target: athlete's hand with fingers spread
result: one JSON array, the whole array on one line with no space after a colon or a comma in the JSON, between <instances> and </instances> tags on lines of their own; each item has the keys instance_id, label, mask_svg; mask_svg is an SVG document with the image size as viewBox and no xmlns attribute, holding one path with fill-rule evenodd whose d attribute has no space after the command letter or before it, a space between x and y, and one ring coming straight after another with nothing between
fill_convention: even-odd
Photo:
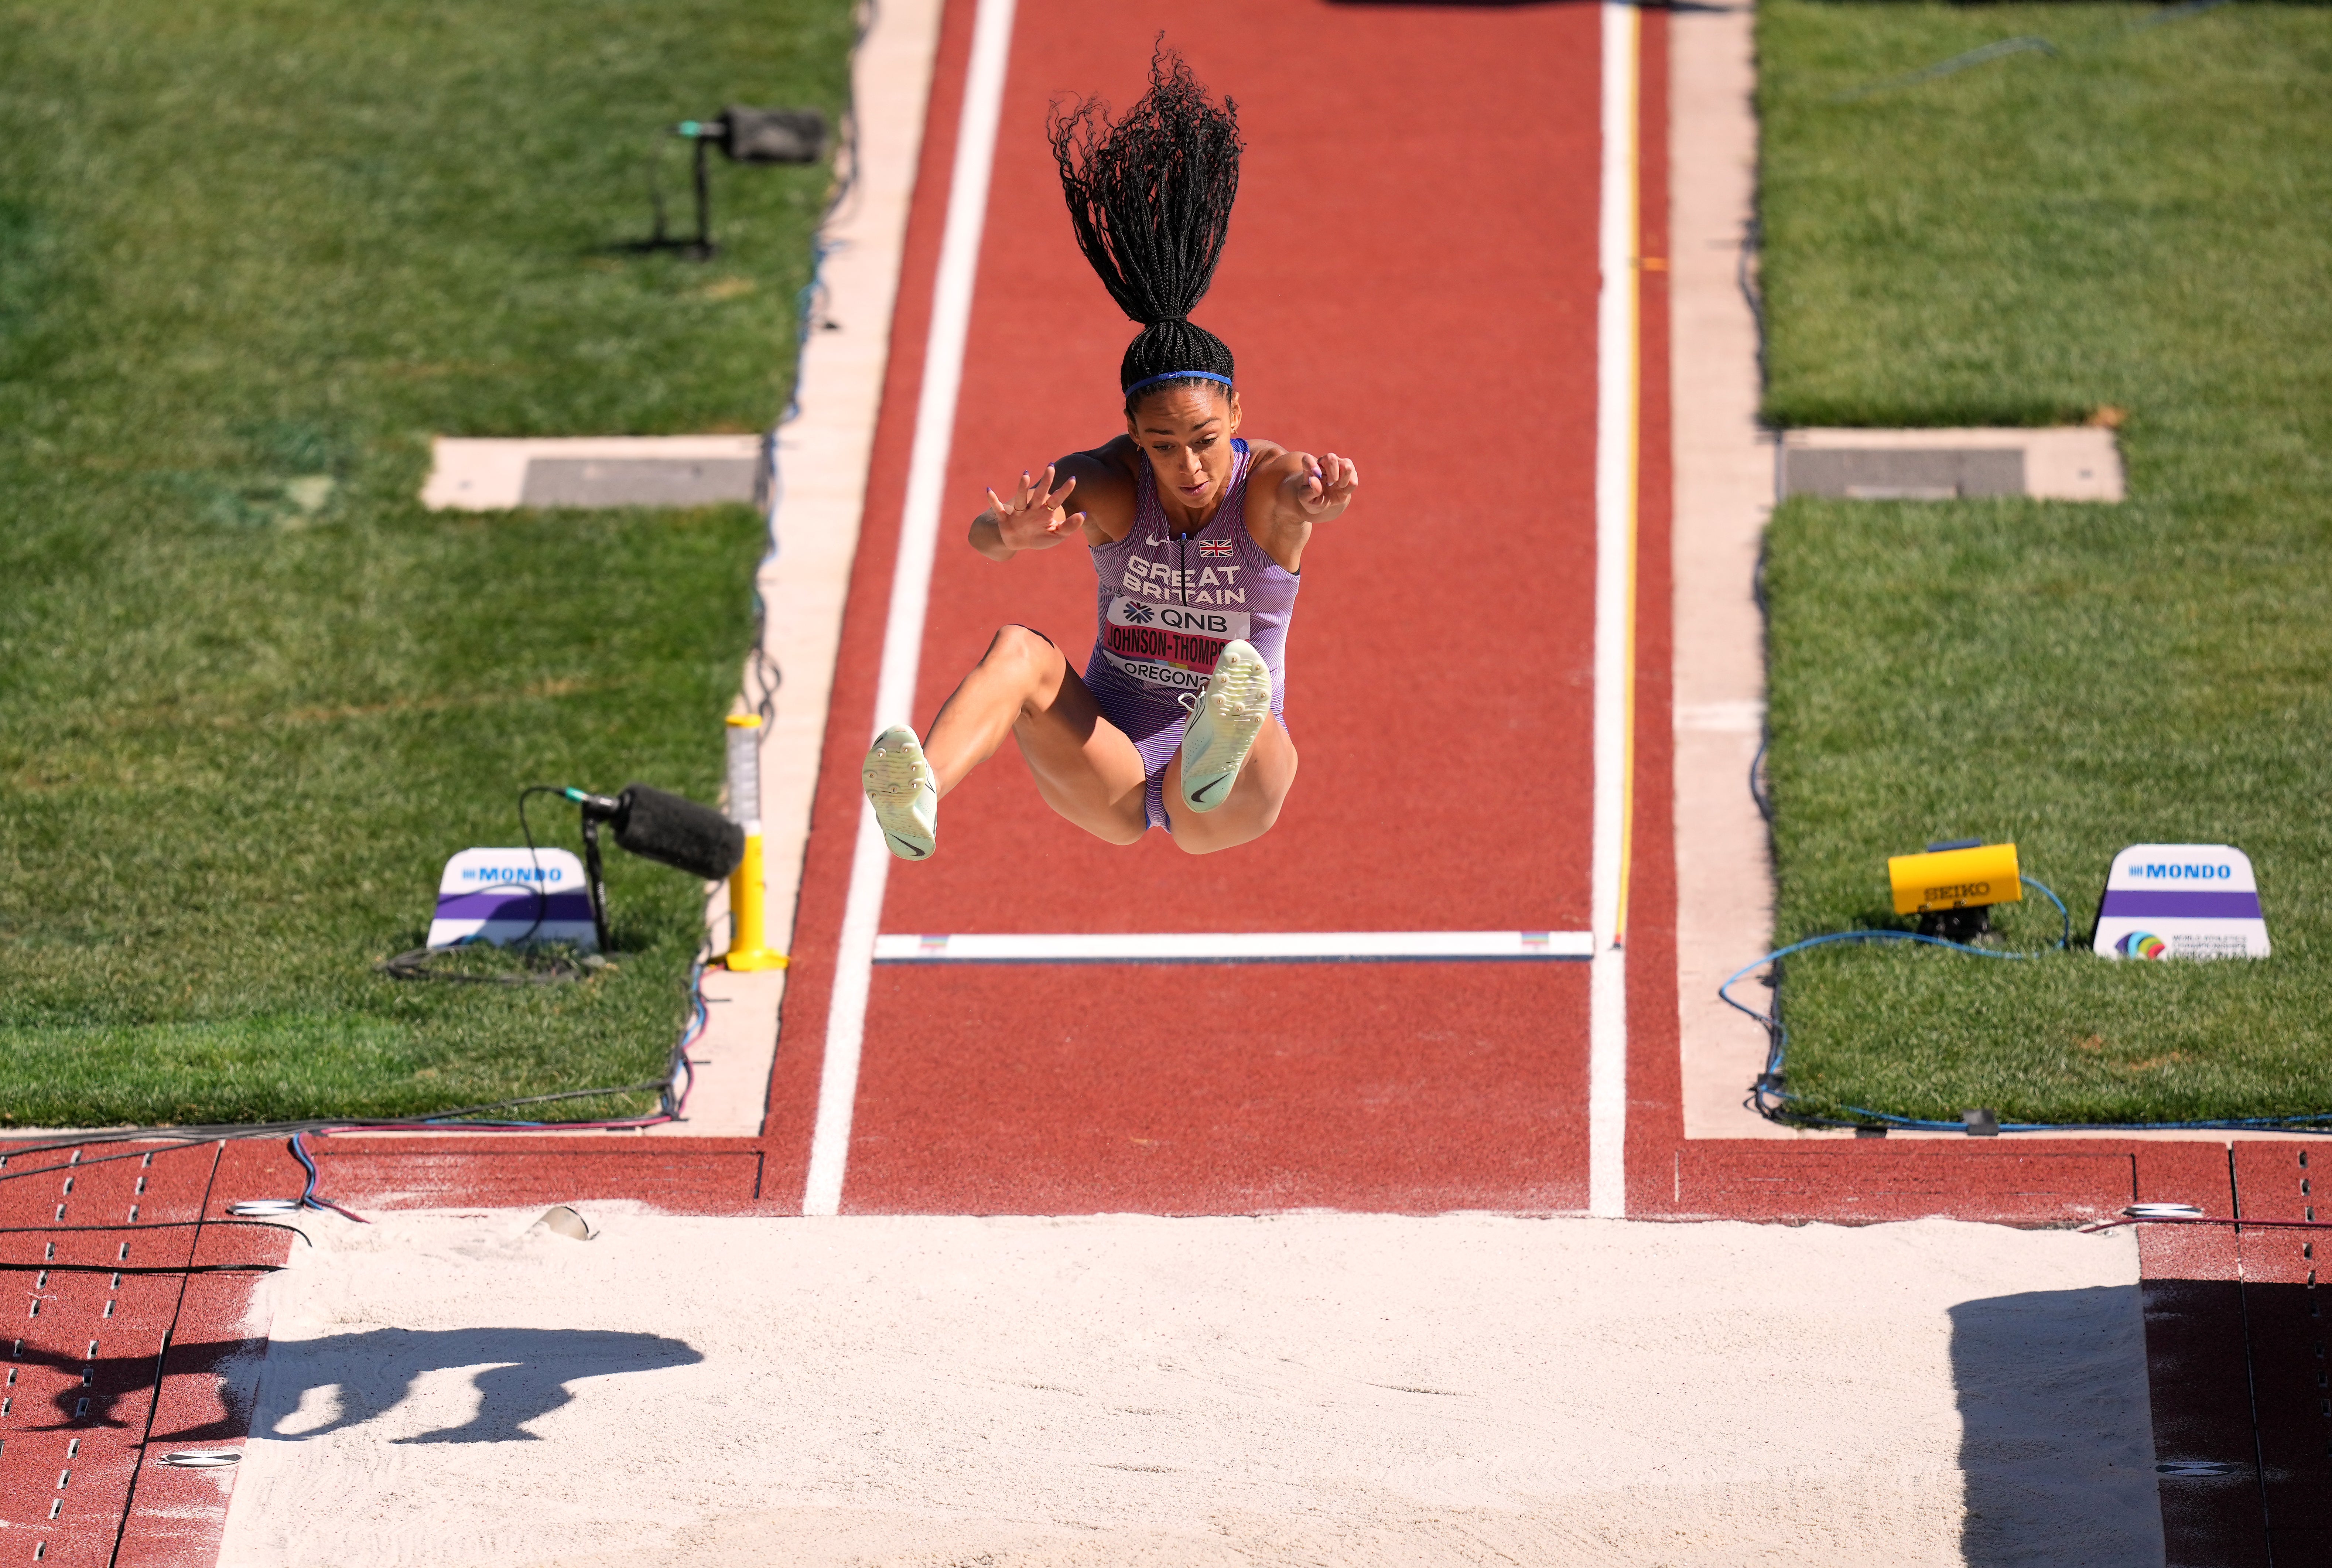
<instances>
[{"instance_id":1,"label":"athlete's hand with fingers spread","mask_svg":"<svg viewBox=\"0 0 2332 1568\"><path fill-rule=\"evenodd\" d=\"M1359 483L1356 464L1331 453L1316 457L1305 453L1296 454L1304 468L1288 482L1295 503L1312 520L1324 520L1339 514L1349 502Z\"/></svg>"},{"instance_id":2,"label":"athlete's hand with fingers spread","mask_svg":"<svg viewBox=\"0 0 2332 1568\"><path fill-rule=\"evenodd\" d=\"M1009 501L1000 498L992 488L987 492L991 505L986 521L993 521L999 544L1011 550L1047 548L1079 532L1086 518L1083 512L1068 513L1063 503L1076 487L1074 476L1055 489L1056 465L1047 465L1039 480L1024 472L1021 484Z\"/></svg>"}]
</instances>

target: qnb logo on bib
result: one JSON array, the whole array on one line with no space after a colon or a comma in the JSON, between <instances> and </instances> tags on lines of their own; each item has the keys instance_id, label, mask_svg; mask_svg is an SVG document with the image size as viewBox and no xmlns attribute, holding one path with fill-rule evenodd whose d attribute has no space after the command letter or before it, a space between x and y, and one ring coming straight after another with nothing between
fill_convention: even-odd
<instances>
[{"instance_id":1,"label":"qnb logo on bib","mask_svg":"<svg viewBox=\"0 0 2332 1568\"><path fill-rule=\"evenodd\" d=\"M1111 664L1132 678L1178 690L1201 689L1227 643L1250 636L1250 617L1247 612L1161 605L1120 597L1112 598L1102 629L1101 650Z\"/></svg>"}]
</instances>

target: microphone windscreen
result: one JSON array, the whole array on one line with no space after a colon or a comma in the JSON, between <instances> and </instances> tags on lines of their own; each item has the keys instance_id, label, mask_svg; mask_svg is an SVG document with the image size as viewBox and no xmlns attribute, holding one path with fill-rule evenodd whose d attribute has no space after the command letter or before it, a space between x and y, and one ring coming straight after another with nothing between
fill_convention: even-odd
<instances>
[{"instance_id":1,"label":"microphone windscreen","mask_svg":"<svg viewBox=\"0 0 2332 1568\"><path fill-rule=\"evenodd\" d=\"M741 860L744 853L744 830L719 812L682 797L634 782L622 790L613 825L616 844L629 852L713 882L728 877Z\"/></svg>"}]
</instances>

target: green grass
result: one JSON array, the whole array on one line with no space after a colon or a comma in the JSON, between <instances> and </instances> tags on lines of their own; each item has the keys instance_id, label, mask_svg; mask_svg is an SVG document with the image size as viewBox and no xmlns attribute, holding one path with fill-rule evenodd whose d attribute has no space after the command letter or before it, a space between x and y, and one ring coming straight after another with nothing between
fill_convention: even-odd
<instances>
[{"instance_id":1,"label":"green grass","mask_svg":"<svg viewBox=\"0 0 2332 1568\"><path fill-rule=\"evenodd\" d=\"M1788 1087L1818 1114L1856 1105L1954 1121L1964 1106L2034 1121L2188 1119L2332 1111L2332 10L2241 3L2137 33L2149 6L1763 3L1759 24L1770 418L1782 425L2043 424L2119 407L2131 500L2114 508L2015 501L1912 504L1790 501L1769 532L1772 767L1782 941L1851 925L1890 925L1883 860L1947 835L2016 840L2028 871L2066 895L2084 947L2112 853L2135 841L2232 842L2254 859L2277 954L2264 962L2141 965L2075 955L2011 963L1892 944L1828 949L1787 962ZM1833 95L2019 33L2048 36L2064 55L2020 54L1945 78L1841 103ZM2016 945L2053 940L2056 916L2034 900L2007 923Z\"/></svg>"},{"instance_id":2,"label":"green grass","mask_svg":"<svg viewBox=\"0 0 2332 1568\"><path fill-rule=\"evenodd\" d=\"M417 504L431 435L756 430L788 394L794 306L828 170L714 168L717 262L632 257L613 248L648 227L643 165L656 127L734 101L841 108L850 32L846 0L408 0L352 7L277 0L84 0L0 8L0 1121L22 1124L385 1115L658 1077L683 1010L683 980L702 922L698 886L682 875L612 855L616 964L584 984L515 990L396 983L371 965L421 939L444 857L465 845L515 843L514 789L538 780L611 789L636 777L710 799L745 645L760 526L749 510L431 515ZM572 846L573 809L537 807L537 831ZM684 192L684 162L672 148L666 184Z\"/></svg>"}]
</instances>

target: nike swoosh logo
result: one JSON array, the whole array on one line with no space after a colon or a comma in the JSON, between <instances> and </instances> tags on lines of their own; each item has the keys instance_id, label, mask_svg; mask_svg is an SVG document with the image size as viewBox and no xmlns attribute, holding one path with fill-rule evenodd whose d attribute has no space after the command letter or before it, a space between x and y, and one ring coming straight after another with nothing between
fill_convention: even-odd
<instances>
[{"instance_id":1,"label":"nike swoosh logo","mask_svg":"<svg viewBox=\"0 0 2332 1568\"><path fill-rule=\"evenodd\" d=\"M1233 776L1226 775L1209 783L1191 794L1191 798L1194 802L1205 799L1209 793L1230 781Z\"/></svg>"},{"instance_id":2,"label":"nike swoosh logo","mask_svg":"<svg viewBox=\"0 0 2332 1568\"><path fill-rule=\"evenodd\" d=\"M905 851L908 856L914 858L923 858L927 853L894 834L889 836L894 845Z\"/></svg>"}]
</instances>

